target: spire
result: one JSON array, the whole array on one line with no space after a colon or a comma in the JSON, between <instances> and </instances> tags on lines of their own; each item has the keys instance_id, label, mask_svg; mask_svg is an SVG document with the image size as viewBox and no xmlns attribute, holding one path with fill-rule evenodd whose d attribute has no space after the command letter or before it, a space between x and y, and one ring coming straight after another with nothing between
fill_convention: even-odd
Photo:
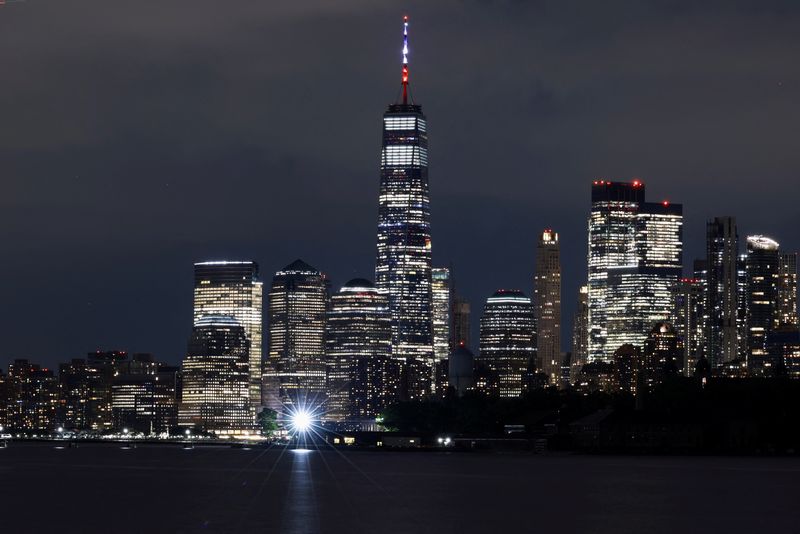
<instances>
[{"instance_id":1,"label":"spire","mask_svg":"<svg viewBox=\"0 0 800 534\"><path fill-rule=\"evenodd\" d=\"M403 105L407 105L408 101L408 82L409 78L408 61L408 18L407 14L404 18L403 43L403 49L402 51L403 55L402 76L403 98Z\"/></svg>"}]
</instances>

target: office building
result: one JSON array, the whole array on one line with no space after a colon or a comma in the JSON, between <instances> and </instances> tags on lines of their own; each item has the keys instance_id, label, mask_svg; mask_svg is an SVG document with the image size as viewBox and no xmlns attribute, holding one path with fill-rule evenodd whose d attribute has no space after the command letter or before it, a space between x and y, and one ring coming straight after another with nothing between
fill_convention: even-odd
<instances>
[{"instance_id":1,"label":"office building","mask_svg":"<svg viewBox=\"0 0 800 534\"><path fill-rule=\"evenodd\" d=\"M184 427L224 436L241 435L255 430L255 410L251 402L249 387L250 383L249 362L249 340L244 327L238 320L230 316L208 315L196 321L188 345L188 350L182 366L182 391L179 409L179 424Z\"/></svg>"},{"instance_id":2,"label":"office building","mask_svg":"<svg viewBox=\"0 0 800 534\"><path fill-rule=\"evenodd\" d=\"M299 259L275 273L269 295L268 313L269 317L269 351L265 377L265 388L268 392L268 406L281 414L285 413L285 406L299 406L312 410L319 410L326 405L326 369L324 336L328 293L324 275L317 269Z\"/></svg>"},{"instance_id":3,"label":"office building","mask_svg":"<svg viewBox=\"0 0 800 534\"><path fill-rule=\"evenodd\" d=\"M526 388L526 376L535 368L536 352L533 307L529 298L520 291L500 289L488 298L480 322L480 348L479 359L489 371L487 390L489 394L501 397L518 397Z\"/></svg>"},{"instance_id":4,"label":"office building","mask_svg":"<svg viewBox=\"0 0 800 534\"><path fill-rule=\"evenodd\" d=\"M249 342L249 396L254 410L261 405L263 360L262 359L263 285L259 278L259 269L257 263L250 261L207 261L194 264L194 307L193 316L195 325L205 316L212 315L233 317L242 325Z\"/></svg>"},{"instance_id":5,"label":"office building","mask_svg":"<svg viewBox=\"0 0 800 534\"><path fill-rule=\"evenodd\" d=\"M326 355L328 363L328 402L322 418L333 422L355 421L375 417L387 406L397 400L400 378L399 364L391 356L391 322L386 295L379 293L372 282L362 279L353 279L345 284L340 291L332 296L326 327Z\"/></svg>"},{"instance_id":6,"label":"office building","mask_svg":"<svg viewBox=\"0 0 800 534\"><path fill-rule=\"evenodd\" d=\"M767 348L767 337L778 325L778 301L781 276L781 256L778 243L769 237L758 235L747 237L746 273L747 279L746 295L747 325L747 361L749 373L755 376L770 376L775 373L778 362L772 361Z\"/></svg>"},{"instance_id":7,"label":"office building","mask_svg":"<svg viewBox=\"0 0 800 534\"><path fill-rule=\"evenodd\" d=\"M798 327L797 298L797 253L782 253L780 259L780 268L777 300L776 321L779 326L783 326Z\"/></svg>"},{"instance_id":8,"label":"office building","mask_svg":"<svg viewBox=\"0 0 800 534\"><path fill-rule=\"evenodd\" d=\"M573 318L572 343L572 348L570 362L570 383L574 384L582 366L586 364L588 356L589 328L588 286L580 286L578 293L578 299L576 309Z\"/></svg>"},{"instance_id":9,"label":"office building","mask_svg":"<svg viewBox=\"0 0 800 534\"><path fill-rule=\"evenodd\" d=\"M432 268L432 317L433 333L434 355L437 362L447 360L450 350L450 324L451 296L452 292L450 270L447 268Z\"/></svg>"},{"instance_id":10,"label":"office building","mask_svg":"<svg viewBox=\"0 0 800 534\"><path fill-rule=\"evenodd\" d=\"M654 323L669 317L672 309L671 290L680 276L682 268L682 205L666 201L659 203L645 202L645 185L639 180L627 183L598 180L592 185L592 207L589 220L589 360L612 360L615 349L625 344L640 346Z\"/></svg>"},{"instance_id":11,"label":"office building","mask_svg":"<svg viewBox=\"0 0 800 534\"><path fill-rule=\"evenodd\" d=\"M705 291L705 285L701 279L695 278L681 278L673 289L673 312L671 318L671 323L683 341L684 347L684 366L681 372L686 376L691 376L698 361L705 356L705 304L706 300Z\"/></svg>"},{"instance_id":12,"label":"office building","mask_svg":"<svg viewBox=\"0 0 800 534\"><path fill-rule=\"evenodd\" d=\"M533 288L533 299L537 344L538 369L546 375L548 383L552 385L560 384L562 359L561 350L561 274L559 236L555 231L548 229L541 233L536 250L536 263Z\"/></svg>"},{"instance_id":13,"label":"office building","mask_svg":"<svg viewBox=\"0 0 800 534\"><path fill-rule=\"evenodd\" d=\"M708 318L706 340L706 355L712 367L719 367L740 357L739 348L740 327L738 273L738 235L735 218L726 216L713 219L707 222L706 245L706 272L707 276L706 289L706 305Z\"/></svg>"},{"instance_id":14,"label":"office building","mask_svg":"<svg viewBox=\"0 0 800 534\"><path fill-rule=\"evenodd\" d=\"M431 377L434 358L432 312L430 206L428 174L428 143L426 118L420 105L414 103L409 91L408 36L408 18L404 22L404 34L402 76L402 96L400 102L389 106L383 117L383 135L380 168L379 214L377 240L376 286L381 293L387 295L392 319L392 356L401 361L409 360L409 367L427 366ZM410 398L418 398L426 393L424 379L417 384L423 390L409 390ZM427 373L420 368L420 377Z\"/></svg>"}]
</instances>

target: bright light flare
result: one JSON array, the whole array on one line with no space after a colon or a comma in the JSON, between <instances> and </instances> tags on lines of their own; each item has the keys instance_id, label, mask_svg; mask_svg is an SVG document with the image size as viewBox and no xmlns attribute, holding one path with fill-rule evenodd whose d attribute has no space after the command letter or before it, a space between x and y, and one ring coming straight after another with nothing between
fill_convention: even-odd
<instances>
[{"instance_id":1,"label":"bright light flare","mask_svg":"<svg viewBox=\"0 0 800 534\"><path fill-rule=\"evenodd\" d=\"M305 410L301 409L291 414L291 425L294 430L299 433L304 433L310 430L312 426L312 414Z\"/></svg>"}]
</instances>

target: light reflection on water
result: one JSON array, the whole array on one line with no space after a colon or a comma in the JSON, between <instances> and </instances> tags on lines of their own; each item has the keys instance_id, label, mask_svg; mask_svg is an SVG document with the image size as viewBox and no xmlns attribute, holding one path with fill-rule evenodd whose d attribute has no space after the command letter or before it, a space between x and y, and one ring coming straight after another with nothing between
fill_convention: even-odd
<instances>
[{"instance_id":1,"label":"light reflection on water","mask_svg":"<svg viewBox=\"0 0 800 534\"><path fill-rule=\"evenodd\" d=\"M293 460L287 500L284 508L281 532L295 534L312 534L320 532L319 516L309 461L311 450L299 448L301 449L292 449L292 456Z\"/></svg>"}]
</instances>

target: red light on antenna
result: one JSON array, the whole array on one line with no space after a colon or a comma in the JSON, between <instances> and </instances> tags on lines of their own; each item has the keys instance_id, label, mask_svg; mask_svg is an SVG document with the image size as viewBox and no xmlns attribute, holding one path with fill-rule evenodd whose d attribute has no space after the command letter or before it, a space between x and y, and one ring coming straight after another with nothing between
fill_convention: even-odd
<instances>
[{"instance_id":1,"label":"red light on antenna","mask_svg":"<svg viewBox=\"0 0 800 534\"><path fill-rule=\"evenodd\" d=\"M665 207L669 206L669 201L665 200L662 203Z\"/></svg>"},{"instance_id":2,"label":"red light on antenna","mask_svg":"<svg viewBox=\"0 0 800 534\"><path fill-rule=\"evenodd\" d=\"M408 15L405 15L403 18L404 22L408 22L409 18Z\"/></svg>"}]
</instances>

